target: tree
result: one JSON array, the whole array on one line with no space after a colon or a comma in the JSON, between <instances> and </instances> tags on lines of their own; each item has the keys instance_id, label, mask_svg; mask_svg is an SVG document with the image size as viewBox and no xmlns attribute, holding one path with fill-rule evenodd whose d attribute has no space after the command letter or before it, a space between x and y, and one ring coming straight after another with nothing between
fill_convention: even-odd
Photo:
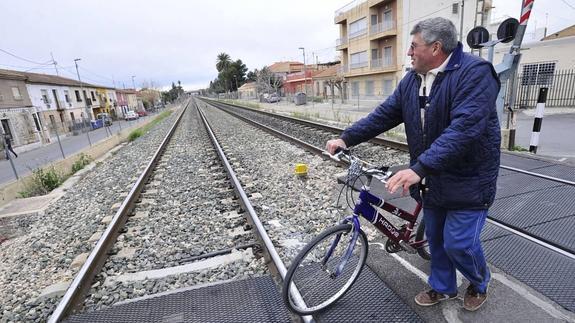
<instances>
[{"instance_id":1,"label":"tree","mask_svg":"<svg viewBox=\"0 0 575 323\"><path fill-rule=\"evenodd\" d=\"M210 82L210 91L218 93L233 91L237 91L237 88L243 85L246 81L246 73L248 69L241 59L237 59L236 61L232 61L230 56L224 52L217 55L216 64L216 69L218 70L218 74L217 78Z\"/></svg>"},{"instance_id":2,"label":"tree","mask_svg":"<svg viewBox=\"0 0 575 323\"><path fill-rule=\"evenodd\" d=\"M279 89L283 87L283 80L274 73L265 65L261 70L257 72L256 85L257 91L260 93L278 93Z\"/></svg>"},{"instance_id":3,"label":"tree","mask_svg":"<svg viewBox=\"0 0 575 323\"><path fill-rule=\"evenodd\" d=\"M257 74L258 70L256 69L253 71L248 72L246 78L247 76L247 81L255 82L257 79Z\"/></svg>"},{"instance_id":4,"label":"tree","mask_svg":"<svg viewBox=\"0 0 575 323\"><path fill-rule=\"evenodd\" d=\"M174 82L172 82L172 87L169 91L163 92L162 93L162 97L165 103L166 102L171 102L175 101L178 97L184 94L184 91L181 85L181 81L178 81L178 85L176 86Z\"/></svg>"},{"instance_id":5,"label":"tree","mask_svg":"<svg viewBox=\"0 0 575 323\"><path fill-rule=\"evenodd\" d=\"M220 72L227 68L231 63L231 59L229 55L225 53L221 52L223 53L218 54L216 64L216 68L218 72Z\"/></svg>"}]
</instances>

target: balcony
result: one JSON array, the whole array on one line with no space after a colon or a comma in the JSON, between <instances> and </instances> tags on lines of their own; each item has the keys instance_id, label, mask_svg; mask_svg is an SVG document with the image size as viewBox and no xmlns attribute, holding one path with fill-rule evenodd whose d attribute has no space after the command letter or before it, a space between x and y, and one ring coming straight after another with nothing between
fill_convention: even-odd
<instances>
[{"instance_id":1,"label":"balcony","mask_svg":"<svg viewBox=\"0 0 575 323\"><path fill-rule=\"evenodd\" d=\"M336 50L341 50L348 47L348 41L347 37L345 38L340 38L336 40Z\"/></svg>"},{"instance_id":2,"label":"balcony","mask_svg":"<svg viewBox=\"0 0 575 323\"><path fill-rule=\"evenodd\" d=\"M368 66L368 62L366 61L362 62L354 63L350 64L350 69L357 69L361 68L366 67Z\"/></svg>"},{"instance_id":3,"label":"balcony","mask_svg":"<svg viewBox=\"0 0 575 323\"><path fill-rule=\"evenodd\" d=\"M368 0L354 0L334 12L334 23L337 24L345 22L347 18L346 13L350 10L366 2Z\"/></svg>"},{"instance_id":4,"label":"balcony","mask_svg":"<svg viewBox=\"0 0 575 323\"><path fill-rule=\"evenodd\" d=\"M383 38L389 36L396 35L396 28L395 21L391 20L385 21L384 22L373 25L370 26L369 35L371 39Z\"/></svg>"},{"instance_id":5,"label":"balcony","mask_svg":"<svg viewBox=\"0 0 575 323\"><path fill-rule=\"evenodd\" d=\"M386 58L371 60L370 63L370 70L373 71L378 71L382 70L393 69L394 68L393 63L391 57L384 57Z\"/></svg>"},{"instance_id":6,"label":"balcony","mask_svg":"<svg viewBox=\"0 0 575 323\"><path fill-rule=\"evenodd\" d=\"M368 0L368 4L370 8L387 2L392 2L389 0Z\"/></svg>"},{"instance_id":7,"label":"balcony","mask_svg":"<svg viewBox=\"0 0 575 323\"><path fill-rule=\"evenodd\" d=\"M367 34L367 28L365 28L351 33L349 34L348 39L351 40L351 39L359 37L364 35Z\"/></svg>"}]
</instances>

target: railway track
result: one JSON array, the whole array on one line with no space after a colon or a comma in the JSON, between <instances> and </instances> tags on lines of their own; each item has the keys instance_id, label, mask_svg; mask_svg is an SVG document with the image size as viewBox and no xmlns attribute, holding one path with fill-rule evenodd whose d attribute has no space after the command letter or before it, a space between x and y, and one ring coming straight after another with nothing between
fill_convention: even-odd
<instances>
[{"instance_id":1,"label":"railway track","mask_svg":"<svg viewBox=\"0 0 575 323\"><path fill-rule=\"evenodd\" d=\"M237 118L203 101L196 101L203 116L197 114L194 103L190 103L186 114L181 113L181 126L172 126L173 139L158 135L154 140L156 147L163 141L165 147L153 149L158 154L156 162L139 162L138 170L147 169L140 175L133 175L129 185L122 181L113 182L114 176L106 177L109 188L115 195L126 196L123 202L108 198L102 212L115 202L114 216L98 216L94 221L97 225L84 230L81 250L90 251L97 240L93 254L101 254L102 259L90 256L82 268L64 297L52 297L37 311L38 287L24 297L7 303L10 308L4 310L12 320L44 321L51 315L51 321L59 321L73 312L83 315L140 297L216 281L226 281L265 275L272 271L278 282L300 247L331 223L335 223L347 213L336 202L338 193L333 175L342 171L332 163L293 145L238 122ZM384 155L379 145L365 144L360 149L364 159L371 153L378 156L375 162L394 165L407 162L405 152L387 147ZM313 136L314 126L295 127L287 124L293 142ZM307 163L310 171L304 179L293 174L295 163ZM44 246L40 250L47 251L53 243L37 236L37 240L29 244L29 248ZM200 122L204 117L212 127L211 133L204 131ZM51 283L57 266L42 275ZM322 141L335 135L326 129L321 129ZM207 138L217 139L221 148L212 148ZM80 252L68 249L65 259L73 258ZM35 277L21 279L31 281L38 275L31 270L23 273ZM7 291L16 290L19 277L13 285L7 284ZM555 252L572 257L570 253L555 247ZM252 228L267 232L268 238L262 237ZM233 179L241 185L241 189L234 188ZM10 300L10 296L0 293L0 298ZM215 266L205 264L218 258ZM104 231L102 222L111 224ZM507 231L514 235L523 233ZM315 155L322 148L315 148ZM83 192L90 192L86 185Z\"/></svg>"},{"instance_id":2,"label":"railway track","mask_svg":"<svg viewBox=\"0 0 575 323\"><path fill-rule=\"evenodd\" d=\"M304 120L287 117L256 110L210 100L203 99L203 103L215 106L275 135L289 140L293 142L301 141L300 145L320 155L326 141L340 135L343 129ZM376 137L368 143L361 144L356 147L354 153L367 162L378 165L387 163L380 161L381 156L396 154L405 158L404 165L408 162L407 150L407 144ZM492 223L512 234L521 236L541 246L575 260L575 251L572 247L563 245L547 238L534 234L518 225L509 223L502 219L492 216L488 216L488 222ZM564 185L575 186L575 182L565 179L508 166L502 164L501 169L517 173L526 174L538 180L550 181Z\"/></svg>"}]
</instances>

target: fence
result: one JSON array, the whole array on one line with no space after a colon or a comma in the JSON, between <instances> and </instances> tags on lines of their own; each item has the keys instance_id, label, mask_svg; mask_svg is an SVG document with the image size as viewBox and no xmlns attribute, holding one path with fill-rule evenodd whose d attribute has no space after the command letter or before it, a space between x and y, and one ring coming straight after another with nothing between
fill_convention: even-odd
<instances>
[{"instance_id":1,"label":"fence","mask_svg":"<svg viewBox=\"0 0 575 323\"><path fill-rule=\"evenodd\" d=\"M548 87L549 90L547 95L546 108L551 107L575 107L575 70L560 70L550 73L524 73L519 75L515 83L515 89L516 93L515 102L513 108L520 109L536 107L538 93L541 87Z\"/></svg>"}]
</instances>

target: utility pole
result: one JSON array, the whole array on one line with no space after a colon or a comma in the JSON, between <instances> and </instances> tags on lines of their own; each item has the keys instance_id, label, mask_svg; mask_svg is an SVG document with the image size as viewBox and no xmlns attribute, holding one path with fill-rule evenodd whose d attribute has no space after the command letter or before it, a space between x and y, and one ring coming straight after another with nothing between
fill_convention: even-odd
<instances>
[{"instance_id":1,"label":"utility pole","mask_svg":"<svg viewBox=\"0 0 575 323\"><path fill-rule=\"evenodd\" d=\"M303 65L304 83L304 91L306 95L306 100L307 98L307 86L306 69L306 65L305 48L303 47L299 47L300 51L301 49L303 53L304 67Z\"/></svg>"},{"instance_id":2,"label":"utility pole","mask_svg":"<svg viewBox=\"0 0 575 323\"><path fill-rule=\"evenodd\" d=\"M135 83L134 78L135 80L135 76L133 75L132 77L131 75L134 92L136 90Z\"/></svg>"},{"instance_id":3,"label":"utility pole","mask_svg":"<svg viewBox=\"0 0 575 323\"><path fill-rule=\"evenodd\" d=\"M51 52L52 64L53 64L57 75L59 76L59 72L57 67L57 63L54 59L54 57L52 53L53 52Z\"/></svg>"},{"instance_id":4,"label":"utility pole","mask_svg":"<svg viewBox=\"0 0 575 323\"><path fill-rule=\"evenodd\" d=\"M80 96L84 98L83 99L85 105L85 109L87 114L88 122L90 122L91 118L91 114L87 105L87 99L83 88L83 84L81 80L78 67L78 63L76 63L82 59L78 58L74 60L76 69L79 83L80 83L81 92ZM90 146L92 146L92 145L89 134L89 130L86 132Z\"/></svg>"},{"instance_id":5,"label":"utility pole","mask_svg":"<svg viewBox=\"0 0 575 323\"><path fill-rule=\"evenodd\" d=\"M463 30L464 12L464 0L462 0L461 3L461 7L460 24L460 29L459 42L462 42L463 36Z\"/></svg>"}]
</instances>

